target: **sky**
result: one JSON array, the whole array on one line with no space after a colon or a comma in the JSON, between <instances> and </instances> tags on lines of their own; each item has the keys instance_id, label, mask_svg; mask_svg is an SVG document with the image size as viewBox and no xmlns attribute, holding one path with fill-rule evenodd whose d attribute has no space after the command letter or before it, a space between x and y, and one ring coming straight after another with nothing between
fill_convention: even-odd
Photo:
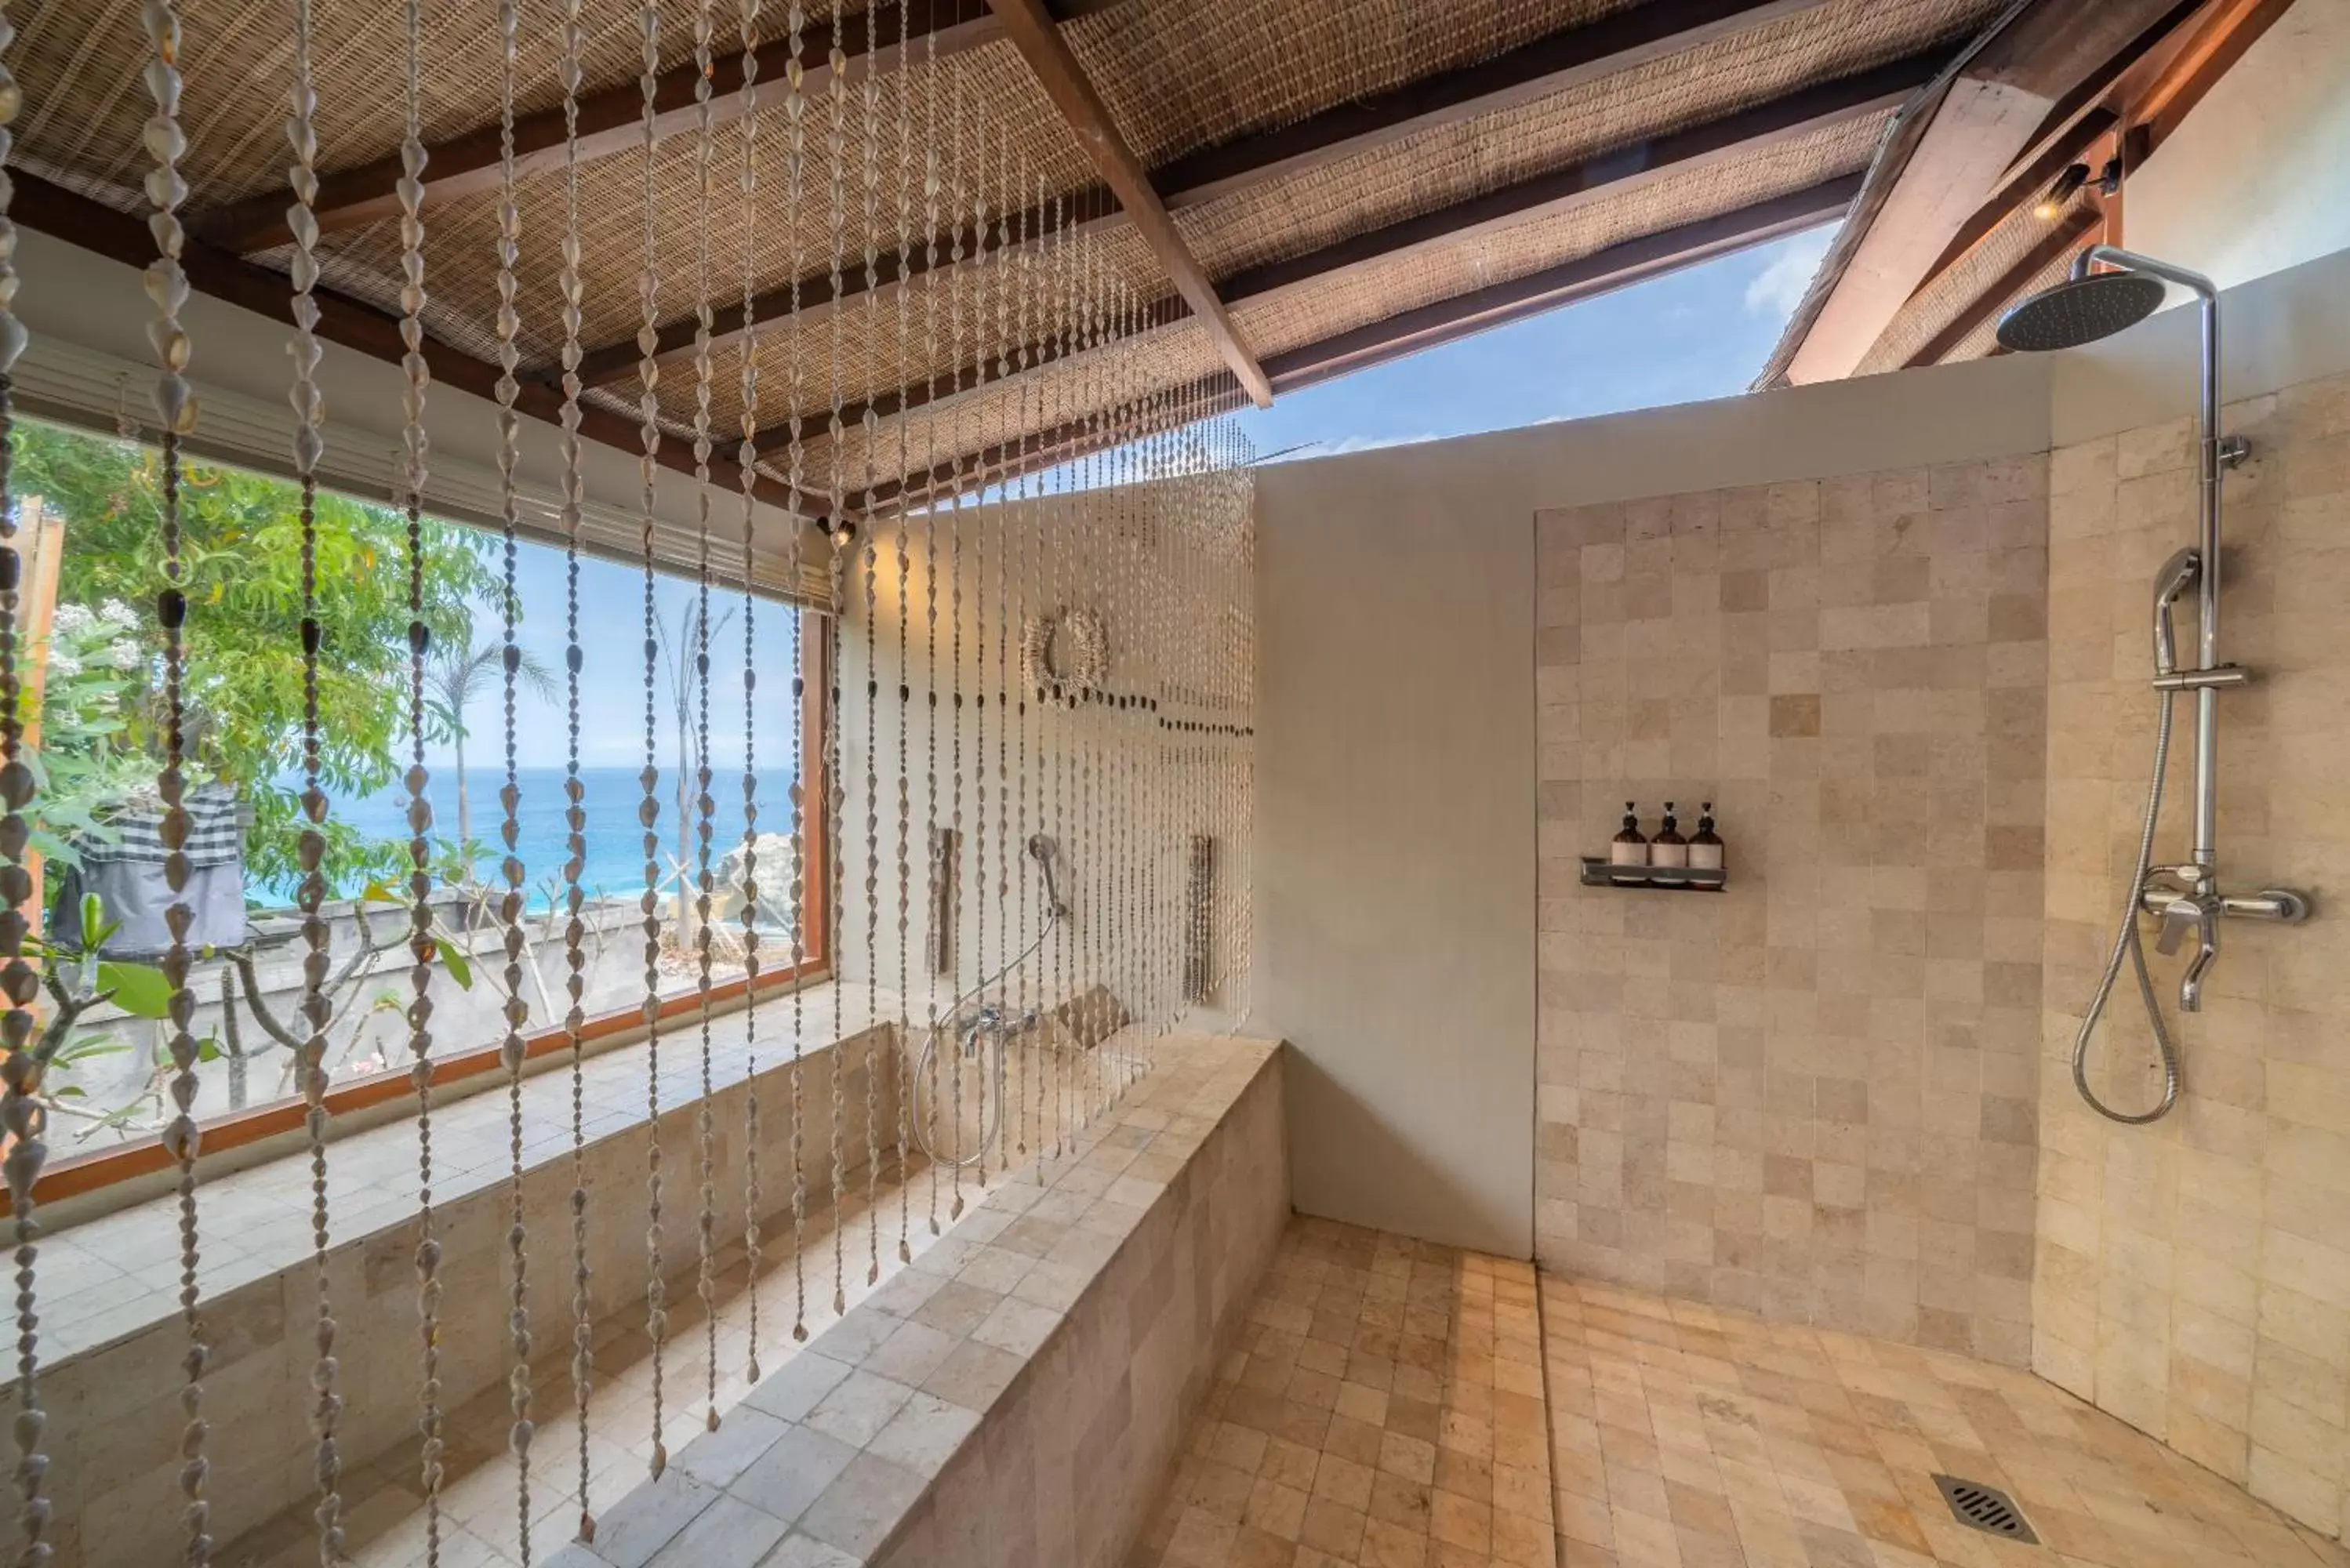
<instances>
[{"instance_id":1,"label":"sky","mask_svg":"<svg viewBox=\"0 0 2350 1568\"><path fill-rule=\"evenodd\" d=\"M1835 231L1829 225L1715 260L1285 396L1268 410L1244 410L1241 421L1262 459L1317 456L1734 395L1744 391L1774 345Z\"/></svg>"},{"instance_id":2,"label":"sky","mask_svg":"<svg viewBox=\"0 0 2350 1568\"><path fill-rule=\"evenodd\" d=\"M1262 459L1295 459L1740 394L1766 358L1834 233L1824 227L1658 278L1282 398L1270 410L1246 410L1241 421ZM611 562L582 561L581 584L585 653L582 760L588 766L640 766L642 756L641 576ZM550 548L525 545L517 572L525 613L519 639L559 677L564 659L562 555ZM736 618L715 627L711 697L714 765L736 769L742 758L741 595L719 593L713 618L731 610ZM771 673L756 691L760 753L779 762L788 755L789 624L782 610L761 607L759 666ZM565 718L560 694L553 703L525 697L517 715L518 751L525 763L558 763L566 753ZM677 628L694 593L691 584L661 576L655 594L664 623ZM498 722L494 696L471 715L476 757L494 745ZM673 749L664 693L660 746L665 767Z\"/></svg>"}]
</instances>

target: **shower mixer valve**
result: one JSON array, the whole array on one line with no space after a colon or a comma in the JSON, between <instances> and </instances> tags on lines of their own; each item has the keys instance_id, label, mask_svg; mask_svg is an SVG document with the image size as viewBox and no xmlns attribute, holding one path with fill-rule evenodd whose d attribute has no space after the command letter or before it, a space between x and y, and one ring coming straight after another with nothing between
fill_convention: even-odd
<instances>
[{"instance_id":1,"label":"shower mixer valve","mask_svg":"<svg viewBox=\"0 0 2350 1568\"><path fill-rule=\"evenodd\" d=\"M2212 867L2190 865L2150 867L2139 890L2139 907L2160 921L2156 950L2166 955L2176 953L2192 932L2196 950L2180 984L2179 1005L2182 1012L2199 1012L2204 978L2218 955L2220 919L2225 916L2294 925L2308 918L2308 898L2295 890L2272 888L2237 896L2220 893ZM2152 885L2157 877L2176 884L2171 889Z\"/></svg>"}]
</instances>

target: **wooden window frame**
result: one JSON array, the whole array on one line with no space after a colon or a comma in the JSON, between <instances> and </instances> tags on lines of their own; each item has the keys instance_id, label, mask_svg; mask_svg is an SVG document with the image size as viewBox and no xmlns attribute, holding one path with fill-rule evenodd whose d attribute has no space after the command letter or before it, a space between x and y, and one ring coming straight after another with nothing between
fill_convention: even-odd
<instances>
[{"instance_id":1,"label":"wooden window frame","mask_svg":"<svg viewBox=\"0 0 2350 1568\"><path fill-rule=\"evenodd\" d=\"M832 831L823 742L836 654L837 618L819 609L787 605L800 618L800 781L804 835L801 898L805 941L803 961L762 972L754 988L743 977L712 986L710 1001L735 1012L735 1004L822 980L832 972L834 921L829 901ZM159 1137L56 1160L47 1165L34 1189L37 1203L52 1203L167 1169L173 1163ZM295 1098L211 1119L202 1125L202 1152L214 1155L301 1129L309 1112L307 1100ZM409 1072L389 1070L329 1090L322 1103L330 1118L392 1102L415 1091ZM432 1087L465 1084L465 1095L493 1086L492 1075L503 1075L502 1044L494 1042L432 1061ZM644 1028L641 1003L588 1018L577 1034L583 1046ZM525 1035L525 1063L569 1050L572 1032L558 1025ZM702 1002L698 990L665 998L657 1009L660 1022L697 1013ZM10 1211L6 1194L0 1191L0 1215Z\"/></svg>"}]
</instances>

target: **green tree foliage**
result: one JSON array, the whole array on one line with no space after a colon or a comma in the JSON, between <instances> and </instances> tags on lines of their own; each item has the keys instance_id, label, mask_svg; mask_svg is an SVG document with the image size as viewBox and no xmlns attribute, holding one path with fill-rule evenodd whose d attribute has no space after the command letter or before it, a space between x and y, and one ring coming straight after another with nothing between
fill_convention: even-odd
<instances>
[{"instance_id":1,"label":"green tree foliage","mask_svg":"<svg viewBox=\"0 0 2350 1568\"><path fill-rule=\"evenodd\" d=\"M235 784L255 814L247 846L248 884L290 888L296 881L304 702L299 491L291 483L221 465L182 463L181 504L194 765ZM399 776L406 746L409 667L407 523L401 513L320 491L316 501L322 772L329 794L347 799L381 789ZM66 522L58 601L94 608L114 599L134 609L149 659L130 676L123 730L111 743L159 757L156 701L162 643L153 610L161 587L160 454L148 448L19 421L14 437L16 493L38 496ZM435 644L471 647L472 605L499 592L482 535L456 524L423 523L423 619ZM371 839L329 818L329 883L348 893L405 865L405 842Z\"/></svg>"}]
</instances>

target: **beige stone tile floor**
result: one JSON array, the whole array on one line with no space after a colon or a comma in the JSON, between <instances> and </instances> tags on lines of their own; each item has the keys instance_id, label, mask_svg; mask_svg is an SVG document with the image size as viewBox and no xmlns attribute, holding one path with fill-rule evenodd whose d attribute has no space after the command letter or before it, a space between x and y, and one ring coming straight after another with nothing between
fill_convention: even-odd
<instances>
[{"instance_id":1,"label":"beige stone tile floor","mask_svg":"<svg viewBox=\"0 0 2350 1568\"><path fill-rule=\"evenodd\" d=\"M1169 1488L1128 1568L1550 1568L1555 1555L1535 1286L1532 1266L1303 1217L1293 1221L1243 1329L1206 1397Z\"/></svg>"},{"instance_id":2,"label":"beige stone tile floor","mask_svg":"<svg viewBox=\"0 0 2350 1568\"><path fill-rule=\"evenodd\" d=\"M1298 1219L1195 1420L1181 1461L1128 1568L2350 1568L2350 1551L2303 1531L2235 1486L2031 1374L1929 1350L1811 1328L1531 1271L1531 1267L1318 1220ZM1930 1478L1936 1471L1995 1485L2014 1497L2043 1542L2027 1547L1962 1527L1950 1516Z\"/></svg>"},{"instance_id":3,"label":"beige stone tile floor","mask_svg":"<svg viewBox=\"0 0 2350 1568\"><path fill-rule=\"evenodd\" d=\"M2235 1486L2031 1374L1952 1355L1545 1275L1540 1284L1562 1568L2345 1568L2350 1552L2303 1532ZM2015 1499L2044 1544L2026 1547L1962 1527L1949 1513L1929 1477L1937 1471L1998 1486Z\"/></svg>"}]
</instances>

